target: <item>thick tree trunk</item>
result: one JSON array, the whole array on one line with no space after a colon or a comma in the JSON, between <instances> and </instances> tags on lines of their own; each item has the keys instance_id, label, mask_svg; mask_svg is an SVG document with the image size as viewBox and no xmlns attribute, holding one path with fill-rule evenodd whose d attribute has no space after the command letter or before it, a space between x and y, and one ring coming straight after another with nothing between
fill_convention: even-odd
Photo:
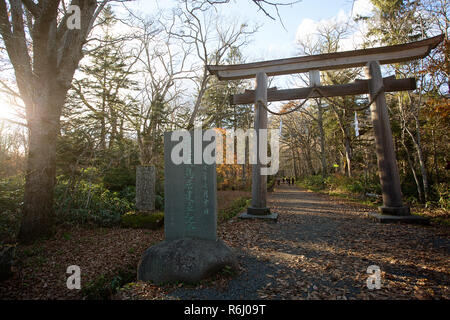
<instances>
[{"instance_id":1,"label":"thick tree trunk","mask_svg":"<svg viewBox=\"0 0 450 320\"><path fill-rule=\"evenodd\" d=\"M37 98L36 110L40 110L39 115L37 112L29 117L29 132L28 153L25 188L23 212L22 220L18 237L21 242L28 243L38 238L51 234L54 215L54 209L53 204L56 170L56 149L60 126L59 119L64 98L52 96L52 97Z\"/></svg>"},{"instance_id":2,"label":"thick tree trunk","mask_svg":"<svg viewBox=\"0 0 450 320\"><path fill-rule=\"evenodd\" d=\"M0 1L0 34L14 70L16 80L20 95L26 106L26 114L29 131L28 157L22 222L18 238L22 241L29 242L41 236L51 232L53 212L53 201L56 167L56 144L59 131L61 112L67 92L70 87L74 73L83 54L82 49L98 15L108 2L104 1L98 6L95 0L74 1L80 7L80 27L76 30L67 29L67 20L72 14L68 12L64 17L58 18L61 1L41 1L37 4L31 1L11 1L8 8L4 1ZM33 26L28 24L30 37L26 37L23 6L27 7L33 17ZM8 17L11 16L11 24Z\"/></svg>"}]
</instances>

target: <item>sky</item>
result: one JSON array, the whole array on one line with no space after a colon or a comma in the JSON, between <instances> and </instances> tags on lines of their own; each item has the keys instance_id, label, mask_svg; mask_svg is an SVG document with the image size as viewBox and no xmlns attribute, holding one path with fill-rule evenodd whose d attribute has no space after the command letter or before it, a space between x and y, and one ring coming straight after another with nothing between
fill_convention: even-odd
<instances>
[{"instance_id":1,"label":"sky","mask_svg":"<svg viewBox=\"0 0 450 320\"><path fill-rule=\"evenodd\" d=\"M218 5L216 6L220 13L253 24L262 25L258 32L254 35L254 39L250 46L244 50L244 56L248 58L248 61L256 61L291 57L299 55L299 50L295 40L307 34L314 33L319 22L324 22L335 19L342 21L347 21L353 8L353 16L357 13L362 14L369 14L372 6L369 0L356 0L353 6L353 0L303 0L292 5L279 7L279 12L282 20L282 24L279 18L275 21L266 16L262 11L258 11L257 6L250 0L230 0L230 3ZM151 15L159 9L169 9L176 4L176 0L138 0L131 6L145 14ZM285 3L294 2L289 0L279 0L279 2ZM273 9L269 8L271 13L276 14Z\"/></svg>"},{"instance_id":2,"label":"sky","mask_svg":"<svg viewBox=\"0 0 450 320\"><path fill-rule=\"evenodd\" d=\"M267 7L270 13L276 20L269 18L250 0L231 0L227 3L215 6L221 15L246 22L250 25L259 25L260 27L257 33L253 35L251 43L244 48L242 52L246 62L286 58L302 55L297 40L315 33L319 24L337 21L346 23L358 14L363 15L370 14L372 7L370 0L302 0L291 5L279 6L279 18L273 8ZM143 15L151 16L159 10L169 10L177 5L177 0L136 0L126 5ZM294 81L291 76L280 76L270 79L270 86L275 86L280 89L291 87ZM356 33L344 42L343 50L353 50L362 38ZM276 0L281 3L295 2L295 0ZM274 103L279 107L280 103Z\"/></svg>"},{"instance_id":3,"label":"sky","mask_svg":"<svg viewBox=\"0 0 450 320\"><path fill-rule=\"evenodd\" d=\"M307 37L315 33L319 25L335 21L347 23L357 15L369 15L372 9L371 0L301 0L291 5L279 6L279 14L282 20L276 15L276 11L270 7L266 7L269 12L276 20L269 18L250 0L229 0L229 3L221 4L215 6L221 15L253 25L259 25L260 27L257 33L252 36L252 42L241 50L246 62L250 62L293 57L302 55L297 40ZM126 5L130 7L141 14L151 16L159 10L169 10L177 5L178 0L136 0ZM269 79L271 87L287 88L297 85L298 80L294 80L290 75L280 76ZM354 50L362 41L361 34L357 32L342 42L342 50ZM295 2L295 0L275 0L281 3L288 3ZM273 103L278 107L283 103Z\"/></svg>"}]
</instances>

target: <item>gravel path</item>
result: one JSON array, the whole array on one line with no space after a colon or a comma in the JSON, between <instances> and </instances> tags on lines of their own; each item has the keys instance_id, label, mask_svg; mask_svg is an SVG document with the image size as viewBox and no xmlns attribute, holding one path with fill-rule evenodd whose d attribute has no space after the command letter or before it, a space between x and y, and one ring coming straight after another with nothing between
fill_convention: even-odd
<instances>
[{"instance_id":1,"label":"gravel path","mask_svg":"<svg viewBox=\"0 0 450 320\"><path fill-rule=\"evenodd\" d=\"M379 224L368 219L366 215L371 209L361 205L334 199L324 195L308 192L292 186L281 185L270 195L269 206L279 214L278 223L256 220L242 220L235 218L219 227L219 236L237 251L241 267L240 273L231 279L224 288L209 287L179 288L168 295L173 299L367 299L450 299L449 276L450 231L448 227L406 225L402 224ZM381 270L381 290L369 290L366 284L367 268L372 265L378 265Z\"/></svg>"}]
</instances>

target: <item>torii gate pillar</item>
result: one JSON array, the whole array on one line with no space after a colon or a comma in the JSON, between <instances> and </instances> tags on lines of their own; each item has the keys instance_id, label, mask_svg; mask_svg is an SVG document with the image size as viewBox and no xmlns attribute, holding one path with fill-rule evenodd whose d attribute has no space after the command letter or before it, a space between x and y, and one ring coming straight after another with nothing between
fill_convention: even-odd
<instances>
[{"instance_id":1,"label":"torii gate pillar","mask_svg":"<svg viewBox=\"0 0 450 320\"><path fill-rule=\"evenodd\" d=\"M371 100L376 99L370 108L372 121L374 130L377 160L381 187L382 191L383 205L379 209L383 215L404 216L410 215L409 207L403 205L399 174L395 154L391 129L384 90L376 96L383 85L383 80L381 72L380 65L377 61L370 61L366 67L366 74L369 80L369 92Z\"/></svg>"},{"instance_id":2,"label":"torii gate pillar","mask_svg":"<svg viewBox=\"0 0 450 320\"><path fill-rule=\"evenodd\" d=\"M242 218L252 218L277 219L277 213L271 213L269 208L267 206L267 175L261 175L261 167L263 167L259 154L260 142L260 129L267 129L268 121L268 117L267 110L261 105L263 104L267 107L267 88L268 82L266 73L261 72L256 74L255 99L255 105L254 128L256 132L256 138L257 163L252 165L252 197L251 206L247 208L247 212L239 216Z\"/></svg>"}]
</instances>

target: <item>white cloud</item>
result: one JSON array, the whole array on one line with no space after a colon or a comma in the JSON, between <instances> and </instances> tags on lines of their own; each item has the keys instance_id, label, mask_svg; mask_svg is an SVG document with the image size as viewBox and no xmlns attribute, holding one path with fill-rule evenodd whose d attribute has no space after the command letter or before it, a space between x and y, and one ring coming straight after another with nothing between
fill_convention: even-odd
<instances>
[{"instance_id":1,"label":"white cloud","mask_svg":"<svg viewBox=\"0 0 450 320\"><path fill-rule=\"evenodd\" d=\"M303 19L297 29L297 33L296 38L299 39L303 37L303 35L313 35L317 32L317 28L319 24L319 22L311 19Z\"/></svg>"},{"instance_id":2,"label":"white cloud","mask_svg":"<svg viewBox=\"0 0 450 320\"><path fill-rule=\"evenodd\" d=\"M345 11L341 9L336 16L329 19L323 19L319 21L314 20L310 19L303 19L297 29L296 36L296 40L299 41L303 40L306 41L312 41L317 40L318 28L322 25L330 25L338 23L340 24L344 24L349 22L349 15Z\"/></svg>"},{"instance_id":3,"label":"white cloud","mask_svg":"<svg viewBox=\"0 0 450 320\"><path fill-rule=\"evenodd\" d=\"M370 14L373 8L373 6L370 0L356 0L354 4L353 11L353 15L354 17L358 15L365 16Z\"/></svg>"},{"instance_id":4,"label":"white cloud","mask_svg":"<svg viewBox=\"0 0 450 320\"><path fill-rule=\"evenodd\" d=\"M362 45L365 27L363 23L355 23L352 19L358 15L362 15L362 16L370 14L373 7L370 0L356 0L353 7L353 12L346 12L342 9L333 17L329 19L316 20L308 19L303 19L297 29L295 41L307 42L313 44L318 41L318 29L320 25L347 24L349 27L350 32L349 36L342 40L341 45L341 51L346 50L352 50Z\"/></svg>"},{"instance_id":5,"label":"white cloud","mask_svg":"<svg viewBox=\"0 0 450 320\"><path fill-rule=\"evenodd\" d=\"M284 42L282 43L269 43L266 48L261 49L259 53L257 54L261 55L261 60L280 59L288 57L286 56L291 56L296 54L296 50L295 46L293 46L291 42Z\"/></svg>"}]
</instances>

